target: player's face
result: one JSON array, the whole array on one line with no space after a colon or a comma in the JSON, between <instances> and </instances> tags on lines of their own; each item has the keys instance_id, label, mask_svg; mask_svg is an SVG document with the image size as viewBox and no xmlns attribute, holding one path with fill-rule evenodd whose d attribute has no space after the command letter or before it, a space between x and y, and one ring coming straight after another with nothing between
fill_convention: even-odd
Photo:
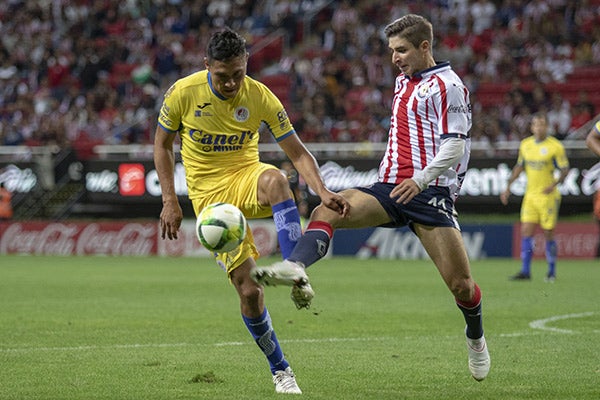
<instances>
[{"instance_id":1,"label":"player's face","mask_svg":"<svg viewBox=\"0 0 600 400\"><path fill-rule=\"evenodd\" d=\"M534 116L531 121L531 131L536 139L537 140L543 140L547 136L548 130L548 125L547 120L543 117L538 116Z\"/></svg>"},{"instance_id":2,"label":"player's face","mask_svg":"<svg viewBox=\"0 0 600 400\"><path fill-rule=\"evenodd\" d=\"M237 94L241 86L246 75L247 68L248 54L231 59L225 62L216 60L212 60L211 62L205 61L205 67L210 71L213 87L214 89L225 98L234 98Z\"/></svg>"},{"instance_id":3,"label":"player's face","mask_svg":"<svg viewBox=\"0 0 600 400\"><path fill-rule=\"evenodd\" d=\"M405 74L412 77L416 73L432 66L430 65L429 46L429 42L424 40L418 48L417 48L404 38L397 36L388 37L388 46L392 54L392 62Z\"/></svg>"}]
</instances>

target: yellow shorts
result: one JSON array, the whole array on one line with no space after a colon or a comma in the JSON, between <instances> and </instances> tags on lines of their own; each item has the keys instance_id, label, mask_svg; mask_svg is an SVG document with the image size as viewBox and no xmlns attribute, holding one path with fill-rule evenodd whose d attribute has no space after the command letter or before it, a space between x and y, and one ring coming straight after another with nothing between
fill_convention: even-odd
<instances>
[{"instance_id":1,"label":"yellow shorts","mask_svg":"<svg viewBox=\"0 0 600 400\"><path fill-rule=\"evenodd\" d=\"M548 195L541 195L525 196L522 203L521 210L520 219L522 223L532 223L539 224L542 229L547 230L551 230L555 228L557 222L561 199L560 194L552 194Z\"/></svg>"},{"instance_id":2,"label":"yellow shorts","mask_svg":"<svg viewBox=\"0 0 600 400\"><path fill-rule=\"evenodd\" d=\"M203 208L209 204L217 202L223 202L235 205L243 212L247 219L260 218L266 218L273 214L270 206L261 206L258 202L258 179L263 172L272 169L279 170L275 166L263 163L259 163L222 179L222 191L203 196L201 184L188 189L196 217ZM229 277L231 272L250 257L257 259L260 255L254 243L254 239L251 230L247 226L247 235L239 247L229 253L215 253L215 257L218 264L227 271Z\"/></svg>"}]
</instances>

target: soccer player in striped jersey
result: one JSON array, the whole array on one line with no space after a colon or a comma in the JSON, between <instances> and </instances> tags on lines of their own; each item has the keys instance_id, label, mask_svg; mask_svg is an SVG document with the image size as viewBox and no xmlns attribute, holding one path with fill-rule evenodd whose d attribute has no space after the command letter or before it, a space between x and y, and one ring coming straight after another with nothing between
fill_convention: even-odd
<instances>
[{"instance_id":1,"label":"soccer player in striped jersey","mask_svg":"<svg viewBox=\"0 0 600 400\"><path fill-rule=\"evenodd\" d=\"M327 206L343 214L348 206L344 198L326 189L314 157L304 146L294 129L280 100L263 84L246 75L248 58L245 40L237 33L227 29L212 35L208 44L204 70L194 73L175 82L165 94L155 133L154 160L162 191L163 207L160 216L161 237L176 240L183 216L175 189L173 143L178 135L181 140L181 155L185 170L188 193L196 215L208 204L218 202L230 203L240 208L247 218L262 218L274 215L282 257L287 258L301 234L300 219L287 178L274 166L259 161L259 128L263 124L293 163L296 169ZM268 360L277 393L301 393L275 334L270 316L264 304L263 288L250 277L249 273L259 255L251 231L247 229L247 234L241 245L230 252L215 255L217 262L227 273L239 296L242 318L247 328ZM309 297L313 291L307 281L299 280L304 294Z\"/></svg>"},{"instance_id":2,"label":"soccer player in striped jersey","mask_svg":"<svg viewBox=\"0 0 600 400\"><path fill-rule=\"evenodd\" d=\"M394 228L408 225L418 237L453 295L465 319L469 370L476 380L483 380L490 370L490 358L483 332L480 288L472 278L468 256L461 235L454 204L469 160L470 148L471 107L468 90L447 62L436 63L432 53L433 30L431 23L421 16L409 14L391 23L385 29L392 61L401 70L396 79L387 148L380 164L378 182L366 187L351 188L340 192L350 203L350 211L345 217L320 204L313 212L306 230L287 261L264 267L257 267L252 273L253 278L264 284L293 284L295 276L325 255L335 229L381 226ZM308 306L310 301L303 298L300 290L292 290L293 299L298 307Z\"/></svg>"},{"instance_id":3,"label":"soccer player in striped jersey","mask_svg":"<svg viewBox=\"0 0 600 400\"><path fill-rule=\"evenodd\" d=\"M546 282L554 282L556 275L557 246L554 236L554 230L557 222L561 200L561 195L557 186L564 181L569 171L569 164L564 147L560 141L554 137L548 136L549 125L546 113L538 112L532 116L530 124L531 135L521 141L517 161L511 172L506 189L500 195L501 202L506 206L510 193L510 186L524 171L527 179L525 194L522 201L520 214L521 228L521 270L510 279L514 280L531 280L531 262L534 250L534 237L535 229L539 225L543 231L545 239L545 253L548 265L546 277ZM557 169L560 172L557 179L554 174Z\"/></svg>"}]
</instances>

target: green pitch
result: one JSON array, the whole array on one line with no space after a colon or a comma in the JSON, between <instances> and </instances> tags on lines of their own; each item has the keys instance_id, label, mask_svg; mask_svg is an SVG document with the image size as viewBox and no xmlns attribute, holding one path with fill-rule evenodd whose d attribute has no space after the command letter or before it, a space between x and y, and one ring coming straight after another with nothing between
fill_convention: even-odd
<instances>
[{"instance_id":1,"label":"green pitch","mask_svg":"<svg viewBox=\"0 0 600 400\"><path fill-rule=\"evenodd\" d=\"M506 278L518 270L517 260L490 260L473 262L473 273L483 292L486 335L493 363L489 378L479 383L472 379L468 371L461 313L430 262L402 260L359 260L348 258L327 259L309 269L316 296L311 310L295 310L286 287L266 288L266 301L284 351L297 375L304 399L341 400L430 399L600 399L600 262L559 260L557 281L553 284L543 283L545 268L543 261L534 261L532 282L510 282ZM212 260L183 258L46 257L3 255L0 259L0 399L111 399L191 399L224 400L283 398L274 392L267 363L241 322L236 293Z\"/></svg>"}]
</instances>

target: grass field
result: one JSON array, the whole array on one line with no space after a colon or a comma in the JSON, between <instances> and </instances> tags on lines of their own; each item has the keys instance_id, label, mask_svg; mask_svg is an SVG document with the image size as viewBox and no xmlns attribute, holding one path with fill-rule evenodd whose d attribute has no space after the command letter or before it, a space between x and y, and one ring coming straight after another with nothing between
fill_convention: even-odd
<instances>
[{"instance_id":1,"label":"grass field","mask_svg":"<svg viewBox=\"0 0 600 400\"><path fill-rule=\"evenodd\" d=\"M600 266L598 261L559 261L557 282L543 283L544 262L534 262L532 282L509 282L507 277L518 270L517 260L489 260L473 262L473 272L484 294L484 325L492 359L492 369L486 381L476 382L468 374L462 315L429 261L327 259L309 269L316 295L312 309L297 311L289 299L288 287L266 288L266 300L284 350L295 371L305 399L349 400L424 399L600 399ZM274 393L267 363L247 332L240 318L237 297L220 269L209 259L7 256L0 257L0 399L166 399L266 399L283 397Z\"/></svg>"}]
</instances>

